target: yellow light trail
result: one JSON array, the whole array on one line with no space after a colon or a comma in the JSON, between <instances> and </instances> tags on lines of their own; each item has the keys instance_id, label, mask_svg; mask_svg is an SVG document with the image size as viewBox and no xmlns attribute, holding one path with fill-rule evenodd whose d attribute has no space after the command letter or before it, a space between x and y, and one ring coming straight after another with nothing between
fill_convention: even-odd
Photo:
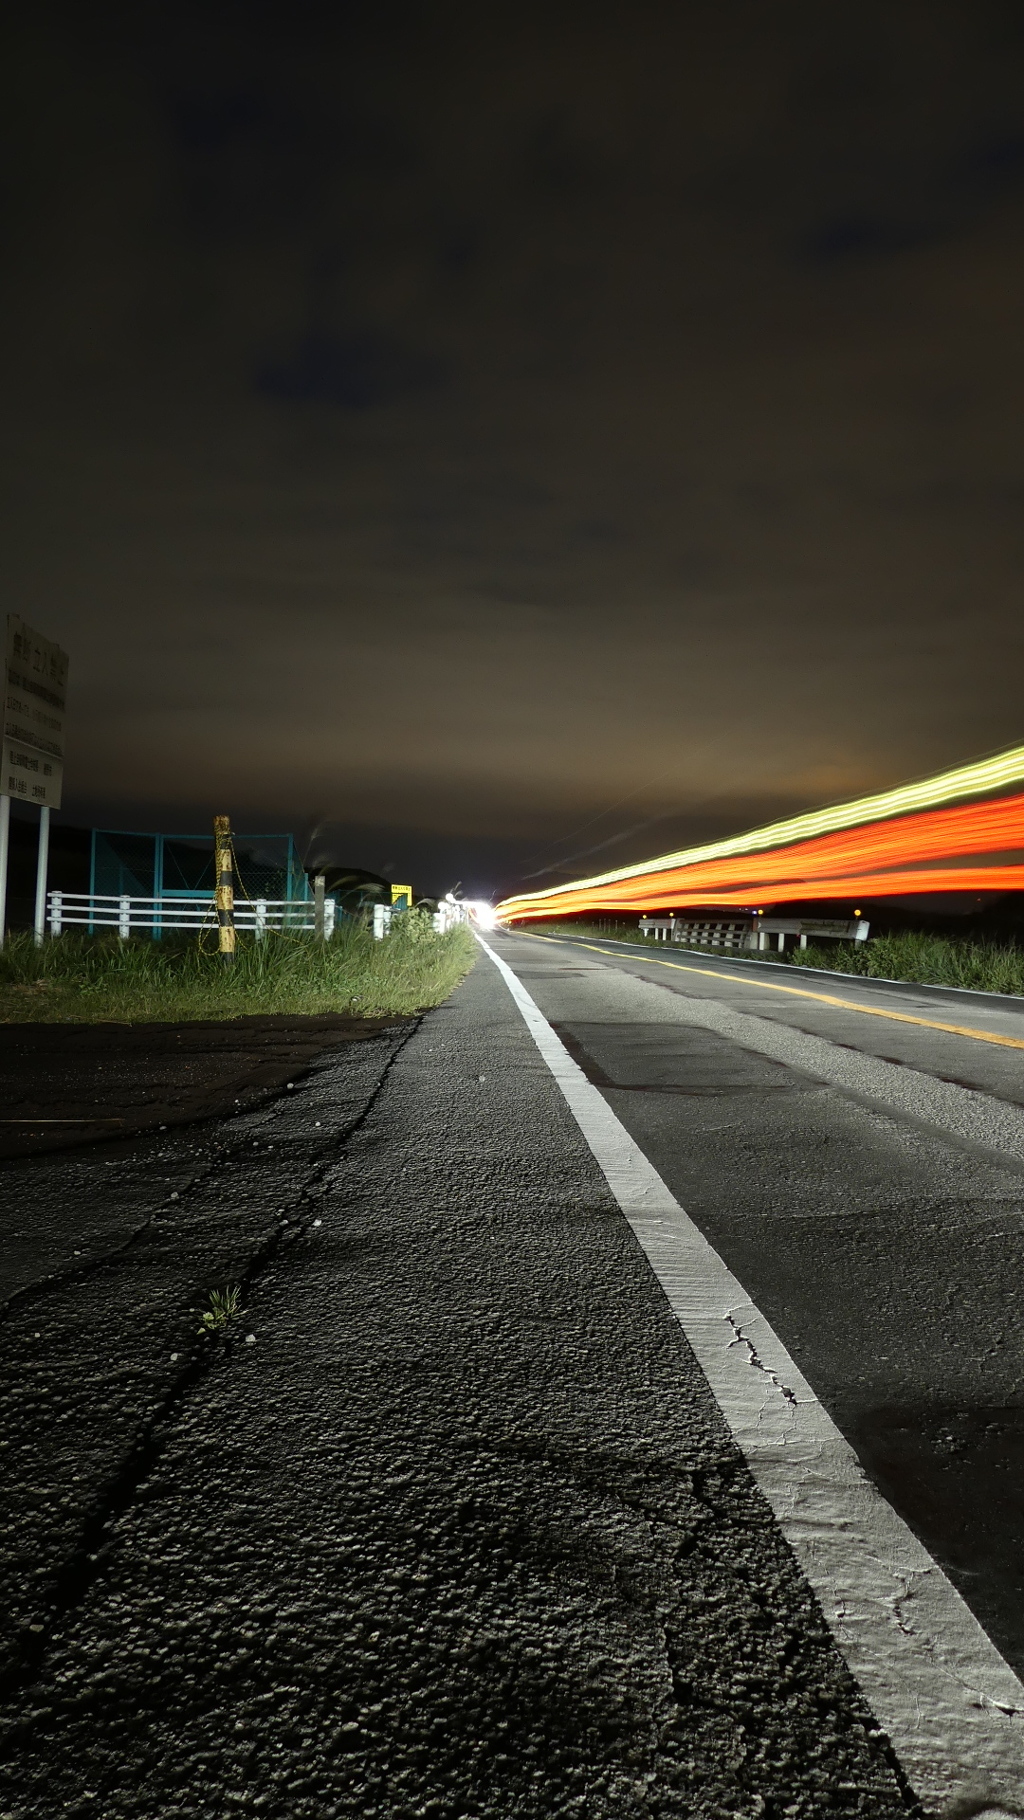
<instances>
[{"instance_id":1,"label":"yellow light trail","mask_svg":"<svg viewBox=\"0 0 1024 1820\"><path fill-rule=\"evenodd\" d=\"M577 882L506 899L497 909L502 920L527 920L605 910L635 910L708 906L755 908L768 902L905 895L915 893L1024 890L1024 794L916 810L910 802L929 795L933 802L970 791L999 788L1024 775L1024 747L998 758L921 783L754 831L746 835ZM799 829L803 837L777 846L772 837ZM887 820L870 816L884 804L890 812Z\"/></svg>"}]
</instances>

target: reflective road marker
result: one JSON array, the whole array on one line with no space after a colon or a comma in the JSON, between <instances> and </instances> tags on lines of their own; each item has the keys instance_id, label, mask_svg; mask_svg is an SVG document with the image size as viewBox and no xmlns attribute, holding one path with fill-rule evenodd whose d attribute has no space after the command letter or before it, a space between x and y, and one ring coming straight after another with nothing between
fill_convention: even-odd
<instances>
[{"instance_id":1,"label":"reflective road marker","mask_svg":"<svg viewBox=\"0 0 1024 1820\"><path fill-rule=\"evenodd\" d=\"M838 1646L888 1737L916 1794L933 1811L971 1791L1015 1802L1024 1800L1024 1688L942 1570L872 1483L769 1324L680 1205L601 1095L571 1057L511 968L478 936L481 946L498 969L617 1201L658 1278L750 1469L817 1597Z\"/></svg>"}]
</instances>

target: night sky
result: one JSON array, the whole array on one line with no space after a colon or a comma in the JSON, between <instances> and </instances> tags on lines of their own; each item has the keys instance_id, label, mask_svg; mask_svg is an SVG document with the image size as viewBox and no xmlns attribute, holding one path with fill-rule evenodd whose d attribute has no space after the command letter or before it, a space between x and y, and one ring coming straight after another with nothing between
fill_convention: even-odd
<instances>
[{"instance_id":1,"label":"night sky","mask_svg":"<svg viewBox=\"0 0 1024 1820\"><path fill-rule=\"evenodd\" d=\"M6 216L3 301L4 607L64 644L72 656L64 822L186 831L228 811L239 828L292 829L328 857L436 889L529 890L909 778L1024 739L1024 9L1019 0L824 5L708 0L407 5L164 3L47 5L10 7L0 55Z\"/></svg>"}]
</instances>

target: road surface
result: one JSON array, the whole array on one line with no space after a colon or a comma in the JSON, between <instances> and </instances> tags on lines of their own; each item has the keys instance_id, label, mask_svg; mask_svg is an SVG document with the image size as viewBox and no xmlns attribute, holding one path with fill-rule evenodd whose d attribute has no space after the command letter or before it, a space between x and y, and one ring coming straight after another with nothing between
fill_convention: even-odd
<instances>
[{"instance_id":1,"label":"road surface","mask_svg":"<svg viewBox=\"0 0 1024 1820\"><path fill-rule=\"evenodd\" d=\"M805 1820L932 1813L991 1774L986 1710L977 1762L906 1763L880 1724L560 1084L500 970L485 957L446 1005L409 1027L327 1054L271 1104L216 1124L4 1166L4 1207L19 1266L0 1340L5 1393L7 1631L0 1814L13 1820L262 1814L297 1820L361 1818ZM957 1069L873 1058L947 1037L910 1025L850 1039L857 1015L814 1003L770 1011L741 983L510 935L494 943L622 1125L755 1301L880 1482L896 1459L892 1498L945 1565L1006 1657L1021 1665L1012 1538L998 1515L1020 1378L1014 1290L1021 1222L1013 1048L981 1057L958 1037L971 1097L939 1080ZM243 1314L213 1343L196 1332L210 1287L241 1283ZM934 1093L924 1110L881 1108L883 1070ZM964 1455L984 1492L983 1522L972 1524ZM947 1513L930 1531L918 1515L940 1485ZM942 1094L957 1094L957 1132L936 1124ZM828 1079L824 1064L861 1070L857 1085Z\"/></svg>"}]
</instances>

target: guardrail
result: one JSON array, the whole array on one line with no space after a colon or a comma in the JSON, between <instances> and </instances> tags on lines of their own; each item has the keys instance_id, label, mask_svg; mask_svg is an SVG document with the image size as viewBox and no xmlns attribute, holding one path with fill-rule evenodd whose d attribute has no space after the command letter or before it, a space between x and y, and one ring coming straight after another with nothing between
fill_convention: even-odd
<instances>
[{"instance_id":1,"label":"guardrail","mask_svg":"<svg viewBox=\"0 0 1024 1820\"><path fill-rule=\"evenodd\" d=\"M674 917L642 917L639 923L641 933L656 939L733 949L756 946L753 922L749 919L724 921L718 920L691 921Z\"/></svg>"},{"instance_id":2,"label":"guardrail","mask_svg":"<svg viewBox=\"0 0 1024 1820\"><path fill-rule=\"evenodd\" d=\"M864 919L751 917L744 919L711 919L698 921L676 916L653 917L645 916L638 921L641 933L656 940L725 949L765 951L774 936L779 951L784 951L786 935L797 935L801 949L806 949L808 941L839 940L862 942L868 938L870 924Z\"/></svg>"},{"instance_id":3,"label":"guardrail","mask_svg":"<svg viewBox=\"0 0 1024 1820\"><path fill-rule=\"evenodd\" d=\"M218 926L214 896L148 897L51 891L48 895L48 924L51 936L58 936L67 928L84 927L91 931L113 928L123 939L145 931L157 937L166 931L179 930L195 932ZM269 930L314 933L316 904L311 900L236 899L234 909L235 927L253 932L259 941ZM335 927L337 906L335 898L324 898L324 937L329 940Z\"/></svg>"}]
</instances>

